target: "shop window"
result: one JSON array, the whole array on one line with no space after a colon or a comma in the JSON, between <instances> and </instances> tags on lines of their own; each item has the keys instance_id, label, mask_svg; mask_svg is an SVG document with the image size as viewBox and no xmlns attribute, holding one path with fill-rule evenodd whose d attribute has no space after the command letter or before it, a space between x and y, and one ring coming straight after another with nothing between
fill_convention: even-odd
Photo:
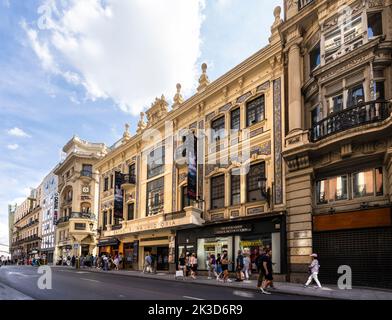
<instances>
[{"instance_id":1,"label":"shop window","mask_svg":"<svg viewBox=\"0 0 392 320\"><path fill-rule=\"evenodd\" d=\"M190 200L188 194L188 188L189 187L185 186L181 188L181 210L183 211L185 208L190 206L191 205Z\"/></svg>"},{"instance_id":2,"label":"shop window","mask_svg":"<svg viewBox=\"0 0 392 320\"><path fill-rule=\"evenodd\" d=\"M225 206L225 175L215 177L211 178L211 209L217 209L224 208Z\"/></svg>"},{"instance_id":3,"label":"shop window","mask_svg":"<svg viewBox=\"0 0 392 320\"><path fill-rule=\"evenodd\" d=\"M163 173L164 172L165 156L165 146L163 146L156 149L151 152L150 153L147 158L147 173L148 179L150 179Z\"/></svg>"},{"instance_id":4,"label":"shop window","mask_svg":"<svg viewBox=\"0 0 392 320\"><path fill-rule=\"evenodd\" d=\"M375 86L375 88L376 100L385 100L385 88L384 81L376 81Z\"/></svg>"},{"instance_id":5,"label":"shop window","mask_svg":"<svg viewBox=\"0 0 392 320\"><path fill-rule=\"evenodd\" d=\"M104 191L108 191L109 189L109 179L107 176L104 180Z\"/></svg>"},{"instance_id":6,"label":"shop window","mask_svg":"<svg viewBox=\"0 0 392 320\"><path fill-rule=\"evenodd\" d=\"M235 131L239 131L240 129L240 108L236 109L231 112L231 130Z\"/></svg>"},{"instance_id":7,"label":"shop window","mask_svg":"<svg viewBox=\"0 0 392 320\"><path fill-rule=\"evenodd\" d=\"M326 204L329 202L344 200L348 200L348 179L346 175L342 176L330 178L323 180L318 181L316 185L317 193L317 204Z\"/></svg>"},{"instance_id":8,"label":"shop window","mask_svg":"<svg viewBox=\"0 0 392 320\"><path fill-rule=\"evenodd\" d=\"M370 13L368 16L368 37L371 38L378 36L380 36L383 34L382 21L382 13L380 12L376 12L378 13Z\"/></svg>"},{"instance_id":9,"label":"shop window","mask_svg":"<svg viewBox=\"0 0 392 320\"><path fill-rule=\"evenodd\" d=\"M312 71L316 68L321 64L321 59L320 44L318 44L310 51L309 55L310 61L310 71Z\"/></svg>"},{"instance_id":10,"label":"shop window","mask_svg":"<svg viewBox=\"0 0 392 320\"><path fill-rule=\"evenodd\" d=\"M222 117L216 120L211 123L212 135L212 140L214 141L218 141L225 137L225 117Z\"/></svg>"},{"instance_id":11,"label":"shop window","mask_svg":"<svg viewBox=\"0 0 392 320\"><path fill-rule=\"evenodd\" d=\"M265 200L262 194L262 192L260 188L259 183L262 178L265 178L265 163L263 162L250 166L249 172L247 176L247 201L250 202L260 201Z\"/></svg>"},{"instance_id":12,"label":"shop window","mask_svg":"<svg viewBox=\"0 0 392 320\"><path fill-rule=\"evenodd\" d=\"M146 207L147 216L150 216L158 214L159 212L163 210L164 200L164 177L161 178L148 183L147 186L147 209Z\"/></svg>"},{"instance_id":13,"label":"shop window","mask_svg":"<svg viewBox=\"0 0 392 320\"><path fill-rule=\"evenodd\" d=\"M350 107L356 106L364 102L365 100L365 98L364 91L362 83L361 85L356 86L348 90L348 97L347 106Z\"/></svg>"},{"instance_id":14,"label":"shop window","mask_svg":"<svg viewBox=\"0 0 392 320\"><path fill-rule=\"evenodd\" d=\"M240 174L240 170L233 170L231 176L231 205L239 205L241 202L241 195L240 178L241 178Z\"/></svg>"},{"instance_id":15,"label":"shop window","mask_svg":"<svg viewBox=\"0 0 392 320\"><path fill-rule=\"evenodd\" d=\"M265 119L265 99L264 95L248 103L247 104L246 112L247 116L247 127L249 127L262 121Z\"/></svg>"},{"instance_id":16,"label":"shop window","mask_svg":"<svg viewBox=\"0 0 392 320\"><path fill-rule=\"evenodd\" d=\"M227 238L221 237L223 238L216 238L198 239L197 248L198 268L201 270L207 270L207 259L209 255L214 254L217 258L219 253L222 257L224 251L228 251L228 257L229 261L236 261L233 257L233 237L225 237ZM232 263L229 266L229 271L233 271Z\"/></svg>"},{"instance_id":17,"label":"shop window","mask_svg":"<svg viewBox=\"0 0 392 320\"><path fill-rule=\"evenodd\" d=\"M383 195L383 172L382 168L375 169L364 171L353 174L353 194L354 198L358 198L372 196L378 196Z\"/></svg>"},{"instance_id":18,"label":"shop window","mask_svg":"<svg viewBox=\"0 0 392 320\"><path fill-rule=\"evenodd\" d=\"M135 206L134 203L130 203L129 205L128 203L128 221L134 220L134 210Z\"/></svg>"}]
</instances>

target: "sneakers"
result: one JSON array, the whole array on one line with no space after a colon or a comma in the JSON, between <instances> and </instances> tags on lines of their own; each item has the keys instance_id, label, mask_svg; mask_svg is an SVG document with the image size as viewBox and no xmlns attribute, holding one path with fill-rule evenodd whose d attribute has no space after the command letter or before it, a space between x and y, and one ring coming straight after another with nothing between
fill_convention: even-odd
<instances>
[{"instance_id":1,"label":"sneakers","mask_svg":"<svg viewBox=\"0 0 392 320\"><path fill-rule=\"evenodd\" d=\"M209 277L206 279L210 280L213 278Z\"/></svg>"},{"instance_id":2,"label":"sneakers","mask_svg":"<svg viewBox=\"0 0 392 320\"><path fill-rule=\"evenodd\" d=\"M262 288L260 288L261 293L267 295L271 295L271 293L266 291Z\"/></svg>"}]
</instances>

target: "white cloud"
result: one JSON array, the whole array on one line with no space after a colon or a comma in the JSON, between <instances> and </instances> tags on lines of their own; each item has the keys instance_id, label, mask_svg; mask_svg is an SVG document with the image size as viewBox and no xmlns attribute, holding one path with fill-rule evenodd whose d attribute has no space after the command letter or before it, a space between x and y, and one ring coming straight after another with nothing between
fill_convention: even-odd
<instances>
[{"instance_id":1,"label":"white cloud","mask_svg":"<svg viewBox=\"0 0 392 320\"><path fill-rule=\"evenodd\" d=\"M17 137L26 137L30 138L31 136L24 131L24 130L17 127L15 127L7 131L8 135L9 135Z\"/></svg>"},{"instance_id":2,"label":"white cloud","mask_svg":"<svg viewBox=\"0 0 392 320\"><path fill-rule=\"evenodd\" d=\"M18 149L19 147L19 145L17 144L10 144L6 146L8 147L7 148L10 150L14 150L13 151Z\"/></svg>"},{"instance_id":3,"label":"white cloud","mask_svg":"<svg viewBox=\"0 0 392 320\"><path fill-rule=\"evenodd\" d=\"M25 28L33 49L42 62L44 68L56 74L62 74L71 84L83 84L87 96L90 100L111 98L125 111L136 115L163 93L169 97L174 96L176 83L182 83L184 94L190 93L194 88L199 68L195 67L200 54L201 38L200 34L203 17L204 0L135 0L131 1L115 0L87 0L83 1L71 0L66 7L57 7L49 20L51 28L39 34L33 29Z\"/></svg>"}]
</instances>

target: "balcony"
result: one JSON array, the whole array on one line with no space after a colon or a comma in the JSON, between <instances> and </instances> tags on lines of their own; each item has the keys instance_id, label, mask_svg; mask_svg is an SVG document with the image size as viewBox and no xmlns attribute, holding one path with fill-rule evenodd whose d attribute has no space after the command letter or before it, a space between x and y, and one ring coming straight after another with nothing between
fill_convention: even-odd
<instances>
[{"instance_id":1,"label":"balcony","mask_svg":"<svg viewBox=\"0 0 392 320\"><path fill-rule=\"evenodd\" d=\"M78 219L91 220L95 220L96 218L95 214L89 213L72 212L70 216L60 217L62 218L58 219L56 224L58 225L64 223L69 222L70 219Z\"/></svg>"},{"instance_id":2,"label":"balcony","mask_svg":"<svg viewBox=\"0 0 392 320\"><path fill-rule=\"evenodd\" d=\"M102 234L103 237L111 237L116 236L122 234L128 234L144 232L149 232L158 230L171 229L175 229L191 227L195 227L203 225L205 221L202 218L202 210L192 207L187 207L189 208L185 208L183 212L166 214L164 213L135 220L125 221L122 224L122 228L118 230L114 230L113 228L109 231L103 231Z\"/></svg>"},{"instance_id":3,"label":"balcony","mask_svg":"<svg viewBox=\"0 0 392 320\"><path fill-rule=\"evenodd\" d=\"M128 189L136 185L136 177L135 175L125 174L123 175L122 188L124 189Z\"/></svg>"},{"instance_id":4,"label":"balcony","mask_svg":"<svg viewBox=\"0 0 392 320\"><path fill-rule=\"evenodd\" d=\"M304 8L308 5L312 3L313 2L315 1L313 0L299 0L298 3L298 10L302 10Z\"/></svg>"},{"instance_id":5,"label":"balcony","mask_svg":"<svg viewBox=\"0 0 392 320\"><path fill-rule=\"evenodd\" d=\"M381 122L387 119L391 116L391 103L384 101L372 101L348 108L340 112L334 113L322 120L312 127L311 132L311 138L312 142L317 142L330 136L349 129L369 124Z\"/></svg>"}]
</instances>

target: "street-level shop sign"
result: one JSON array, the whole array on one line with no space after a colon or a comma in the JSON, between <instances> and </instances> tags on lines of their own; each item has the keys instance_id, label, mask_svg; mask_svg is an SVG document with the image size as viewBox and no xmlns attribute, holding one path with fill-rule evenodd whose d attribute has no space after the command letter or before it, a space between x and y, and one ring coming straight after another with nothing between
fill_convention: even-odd
<instances>
[{"instance_id":1,"label":"street-level shop sign","mask_svg":"<svg viewBox=\"0 0 392 320\"><path fill-rule=\"evenodd\" d=\"M242 224L238 225L234 225L230 226L220 227L214 229L214 234L217 235L233 234L238 233L243 233L252 232L253 228L252 225L248 224Z\"/></svg>"}]
</instances>

